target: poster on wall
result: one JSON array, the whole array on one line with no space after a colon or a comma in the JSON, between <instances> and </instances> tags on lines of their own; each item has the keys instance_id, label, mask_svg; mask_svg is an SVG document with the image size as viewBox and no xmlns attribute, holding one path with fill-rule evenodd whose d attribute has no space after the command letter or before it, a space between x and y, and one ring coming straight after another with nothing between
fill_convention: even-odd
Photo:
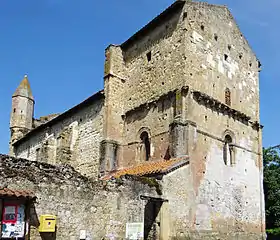
<instances>
[{"instance_id":1,"label":"poster on wall","mask_svg":"<svg viewBox=\"0 0 280 240\"><path fill-rule=\"evenodd\" d=\"M22 238L24 237L25 227L25 207L24 205L20 205L4 204L3 214L2 219L2 238L12 238L10 237L18 238Z\"/></svg>"},{"instance_id":2,"label":"poster on wall","mask_svg":"<svg viewBox=\"0 0 280 240\"><path fill-rule=\"evenodd\" d=\"M132 240L136 240L143 239L144 235L144 224L140 222L141 223L127 223L126 226L126 239Z\"/></svg>"}]
</instances>

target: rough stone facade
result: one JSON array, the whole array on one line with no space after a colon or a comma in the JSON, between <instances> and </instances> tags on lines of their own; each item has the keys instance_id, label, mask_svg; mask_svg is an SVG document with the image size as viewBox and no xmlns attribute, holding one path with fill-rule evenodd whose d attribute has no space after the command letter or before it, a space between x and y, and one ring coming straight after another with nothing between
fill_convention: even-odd
<instances>
[{"instance_id":1,"label":"rough stone facade","mask_svg":"<svg viewBox=\"0 0 280 240\"><path fill-rule=\"evenodd\" d=\"M147 161L167 160L184 156L189 156L189 165L179 169L163 177L161 181L163 188L162 197L169 200L168 229L170 230L166 239L202 239L242 239L262 239L265 227L263 190L262 181L262 138L259 111L259 79L260 63L226 7L197 2L178 0L146 26L121 45L111 45L105 50L104 92L100 92L67 112L33 129L19 140L14 141L12 132L11 148L14 155L36 161L43 161L52 164L69 164L77 171L96 180L120 169L143 164ZM16 118L12 111L12 119ZM29 114L28 118L34 118Z\"/></svg>"},{"instance_id":2,"label":"rough stone facade","mask_svg":"<svg viewBox=\"0 0 280 240\"><path fill-rule=\"evenodd\" d=\"M33 162L23 159L15 159L4 155L0 155L0 167L1 173L0 180L1 184L17 190L26 189L33 190L37 198L36 202L33 209L30 223L31 231L31 240L44 239L70 240L79 239L80 230L86 230L91 239L118 239L125 239L125 225L128 220L139 222L143 221L143 216L142 212L144 205L144 201L140 200L139 195L149 193L149 195L156 195L155 189L136 181L125 180L117 182L94 181L85 177L69 166L55 166L45 163ZM47 238L47 236L41 236L37 230L39 223L38 217L42 214L50 214L58 217L56 238Z\"/></svg>"},{"instance_id":3,"label":"rough stone facade","mask_svg":"<svg viewBox=\"0 0 280 240\"><path fill-rule=\"evenodd\" d=\"M32 160L43 161L54 164L66 163L72 165L76 169L85 175L96 176L97 178L99 167L99 144L102 140L103 128L103 94L101 92L94 96L88 99L75 108L71 110L36 128L19 141L15 143L15 155L21 157Z\"/></svg>"}]
</instances>

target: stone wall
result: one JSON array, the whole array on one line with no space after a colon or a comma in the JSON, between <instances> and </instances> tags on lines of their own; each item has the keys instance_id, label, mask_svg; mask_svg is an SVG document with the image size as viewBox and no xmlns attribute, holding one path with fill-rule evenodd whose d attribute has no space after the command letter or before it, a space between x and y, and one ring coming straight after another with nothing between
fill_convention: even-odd
<instances>
[{"instance_id":1,"label":"stone wall","mask_svg":"<svg viewBox=\"0 0 280 240\"><path fill-rule=\"evenodd\" d=\"M186 62L184 40L185 32L180 18L181 16L182 6L179 6L175 9L170 11L163 20L158 20L152 30L142 34L131 44L126 44L122 46L125 64L125 76L128 80L125 84L125 92L124 111L130 110L142 104L178 88L178 86L184 86L185 79L184 78L184 67ZM150 53L151 58L147 59Z\"/></svg>"},{"instance_id":2,"label":"stone wall","mask_svg":"<svg viewBox=\"0 0 280 240\"><path fill-rule=\"evenodd\" d=\"M15 127L22 127L28 129L32 129L32 119L34 108L34 103L33 99L20 96L14 96L12 100L12 106L14 107L12 110L12 114L10 122L10 126Z\"/></svg>"},{"instance_id":3,"label":"stone wall","mask_svg":"<svg viewBox=\"0 0 280 240\"><path fill-rule=\"evenodd\" d=\"M33 190L37 197L37 201L32 208L31 223L31 240L47 239L66 240L78 239L80 230L86 230L91 239L125 239L125 228L127 222L144 222L146 211L147 201L141 200L139 196L158 197L168 202L162 203L157 217L160 228L160 234L163 240L194 239L221 239L229 240L242 239L263 239L259 222L260 210L257 199L253 199L254 195L249 199L246 191L254 194L255 188L248 184L245 191L241 190L244 185L230 182L224 179L224 183L227 188L227 193L216 181L221 179L210 178L201 185L201 190L198 196L192 176L192 165L186 165L166 175L160 180L149 178L132 177L108 181L96 181L83 176L68 165L56 166L41 162L37 162L0 155L0 169L1 173L0 180L2 186L17 190ZM39 223L37 218L42 214L51 214L57 216L57 227L56 238L49 238L43 234L39 234L37 228ZM213 161L212 170L218 165L217 161ZM227 174L220 174L219 178L226 178Z\"/></svg>"},{"instance_id":4,"label":"stone wall","mask_svg":"<svg viewBox=\"0 0 280 240\"><path fill-rule=\"evenodd\" d=\"M154 30L149 32L146 27L133 38L133 44L124 43L123 50L125 68L124 72L128 80L124 83L127 93L123 99L124 105L122 111L129 112L131 121L126 120L124 139L133 143L133 136L137 144L137 130L147 127L153 133L166 132L168 124L172 123L174 115L167 114L168 121L158 122L158 106L137 111L137 107L148 103L170 91L188 86L190 90L187 97L183 99L182 113L178 120L183 124L193 123L191 133L187 126L183 132L190 135L185 139L190 159L190 175L192 179L191 184L187 186L193 189L194 197L191 201L192 206L190 210L193 214L194 223L193 229L200 232L215 231L219 228L226 233L231 227L236 232L245 231L260 234L264 229L265 222L263 189L262 182L262 138L260 129L254 127L254 121L259 122L259 72L260 64L235 22L227 7L195 2L186 2L185 4L175 3L173 10L169 10L169 17L159 18L153 21ZM197 101L194 96L196 90L227 106L228 110L215 109L210 102L203 104ZM225 138L227 134L231 135L234 161L231 166L225 165L224 160ZM236 110L250 119L245 121L228 112ZM136 151L130 143L127 150L130 157ZM230 90L230 102L226 102L226 89ZM169 131L164 138L165 148L167 148ZM158 140L156 145L152 145L156 149L164 145Z\"/></svg>"},{"instance_id":5,"label":"stone wall","mask_svg":"<svg viewBox=\"0 0 280 240\"><path fill-rule=\"evenodd\" d=\"M204 3L190 3L185 5L184 12L188 13L184 21L184 25L187 30L186 39L186 57L191 60L186 65L186 77L191 84L193 89L202 91L223 102L225 101L225 89L229 87L232 97L232 107L235 108L259 121L259 79L258 81L259 62L237 25L227 7L211 5Z\"/></svg>"},{"instance_id":6,"label":"stone wall","mask_svg":"<svg viewBox=\"0 0 280 240\"><path fill-rule=\"evenodd\" d=\"M86 230L90 239L125 239L125 230L127 222L143 222L145 201L139 199L141 194L146 195L157 196L155 188L135 181L125 180L117 182L105 182L97 181L86 178L69 166L54 166L46 163L34 162L23 159L17 159L0 154L0 170L1 174L0 179L1 185L16 190L33 190L37 198L32 210L31 223L31 240L70 240L79 239L80 230ZM42 234L40 235L37 229L39 224L38 219L41 214L49 214L57 216L57 227L56 238Z\"/></svg>"},{"instance_id":7,"label":"stone wall","mask_svg":"<svg viewBox=\"0 0 280 240\"><path fill-rule=\"evenodd\" d=\"M124 126L125 130L124 133L123 158L119 164L121 166L129 166L146 160L141 157L142 146L141 133L146 132L148 133L151 146L151 153L150 160L168 159L170 158L169 143L169 126L172 122L174 118L174 108L176 100L175 99L175 92L165 95L160 98L149 104L145 104L142 106L127 113L125 117L125 121Z\"/></svg>"},{"instance_id":8,"label":"stone wall","mask_svg":"<svg viewBox=\"0 0 280 240\"><path fill-rule=\"evenodd\" d=\"M261 238L265 228L265 220L262 178L262 154L259 148L261 137L261 132L243 122L200 105L193 98L190 92L184 100L188 104L187 115L193 122L189 120L185 122L181 118L183 131L176 137L186 139L181 145L186 145L190 159L190 166L186 169L181 169L163 178L163 187L166 191L164 197L169 200L170 218L170 225L174 226L172 236L177 236L178 232L183 236L189 235L195 239L199 239L203 236L213 237L215 235L224 239L244 239L248 238L255 239ZM163 114L159 111L162 101L160 101L148 108L131 111L126 119L125 129L128 133L125 139L129 140L128 146L124 148L124 154L128 162L122 164L133 165L142 161L139 157L139 134L138 129L148 131L151 135L152 159L162 158L167 149L171 147L169 139L170 135L169 125L174 119L174 108L168 109L166 117L159 125L159 117ZM228 133L233 135L233 149L232 162L228 165L224 160L225 135ZM175 210L181 204L180 209L184 209L183 213ZM141 129L144 125L147 128Z\"/></svg>"},{"instance_id":9,"label":"stone wall","mask_svg":"<svg viewBox=\"0 0 280 240\"><path fill-rule=\"evenodd\" d=\"M255 182L258 181L258 176L254 175L253 166L248 180L233 181L238 178L242 174L239 165L238 170L224 170L216 154L214 154L212 161L208 160L207 168L204 178L197 192L196 185L192 176L193 167L191 161L189 166L183 167L163 177L161 184L163 191L162 197L168 200L168 210L165 216L168 216L168 224L170 233L170 239L227 239L225 240L248 239L252 240L259 239L264 239L264 231L261 220L262 209L260 203L259 188L255 186L251 179Z\"/></svg>"},{"instance_id":10,"label":"stone wall","mask_svg":"<svg viewBox=\"0 0 280 240\"><path fill-rule=\"evenodd\" d=\"M235 22L227 7L195 2L187 2L183 5L178 1L172 5L180 5L168 10L168 17L163 16L149 24L154 26L152 31L142 29L129 43L122 46L125 65L122 71L123 77L128 80L124 85L126 92L124 110L129 110L152 99L177 88L189 85L191 89L202 91L223 102L225 98L225 89L230 88L232 99L232 106L257 120L259 116L259 90L258 73L260 64ZM148 60L148 54L150 54L150 60Z\"/></svg>"},{"instance_id":11,"label":"stone wall","mask_svg":"<svg viewBox=\"0 0 280 240\"><path fill-rule=\"evenodd\" d=\"M103 109L103 98L101 98L81 106L77 111L67 114L59 121L55 121L55 119L47 124L47 126L40 126L40 130L32 132L32 136L28 137L17 143L15 151L17 157L20 157L35 161L45 161L52 164L68 163L78 171L88 176L93 176L97 177L99 168L100 150L100 143L103 138L103 118L104 114Z\"/></svg>"},{"instance_id":12,"label":"stone wall","mask_svg":"<svg viewBox=\"0 0 280 240\"><path fill-rule=\"evenodd\" d=\"M195 195L193 210L197 209L195 215L196 222L195 229L199 231L211 230L216 231L221 231L225 233L229 231L236 232L261 233L265 227L265 219L262 183L261 171L259 167L259 158L258 154L236 147L234 150L235 157L234 164L229 166L224 163L223 156L223 150L224 142L212 138L203 134L198 133L197 140L197 146L201 146L192 154L190 163L193 188ZM245 138L242 144L245 147L248 142ZM211 216L211 221L207 220Z\"/></svg>"}]
</instances>

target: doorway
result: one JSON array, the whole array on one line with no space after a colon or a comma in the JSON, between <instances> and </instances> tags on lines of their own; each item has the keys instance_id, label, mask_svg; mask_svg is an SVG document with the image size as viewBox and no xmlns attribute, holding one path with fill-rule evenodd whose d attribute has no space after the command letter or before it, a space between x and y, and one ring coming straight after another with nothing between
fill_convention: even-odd
<instances>
[{"instance_id":1,"label":"doorway","mask_svg":"<svg viewBox=\"0 0 280 240\"><path fill-rule=\"evenodd\" d=\"M168 239L169 232L167 231L169 230L168 223L168 218L166 215L167 211L168 200L163 199L144 196L141 196L141 199L146 201L144 212L144 240L161 240Z\"/></svg>"}]
</instances>

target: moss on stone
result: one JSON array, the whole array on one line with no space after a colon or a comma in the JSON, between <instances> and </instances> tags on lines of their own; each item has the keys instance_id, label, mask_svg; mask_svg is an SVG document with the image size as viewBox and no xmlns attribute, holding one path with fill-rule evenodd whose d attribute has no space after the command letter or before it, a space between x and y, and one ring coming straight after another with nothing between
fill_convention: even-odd
<instances>
[{"instance_id":1,"label":"moss on stone","mask_svg":"<svg viewBox=\"0 0 280 240\"><path fill-rule=\"evenodd\" d=\"M150 187L155 187L156 191L159 195L162 195L162 187L160 183L154 178L148 177L140 177L138 180L142 183L148 185Z\"/></svg>"}]
</instances>

